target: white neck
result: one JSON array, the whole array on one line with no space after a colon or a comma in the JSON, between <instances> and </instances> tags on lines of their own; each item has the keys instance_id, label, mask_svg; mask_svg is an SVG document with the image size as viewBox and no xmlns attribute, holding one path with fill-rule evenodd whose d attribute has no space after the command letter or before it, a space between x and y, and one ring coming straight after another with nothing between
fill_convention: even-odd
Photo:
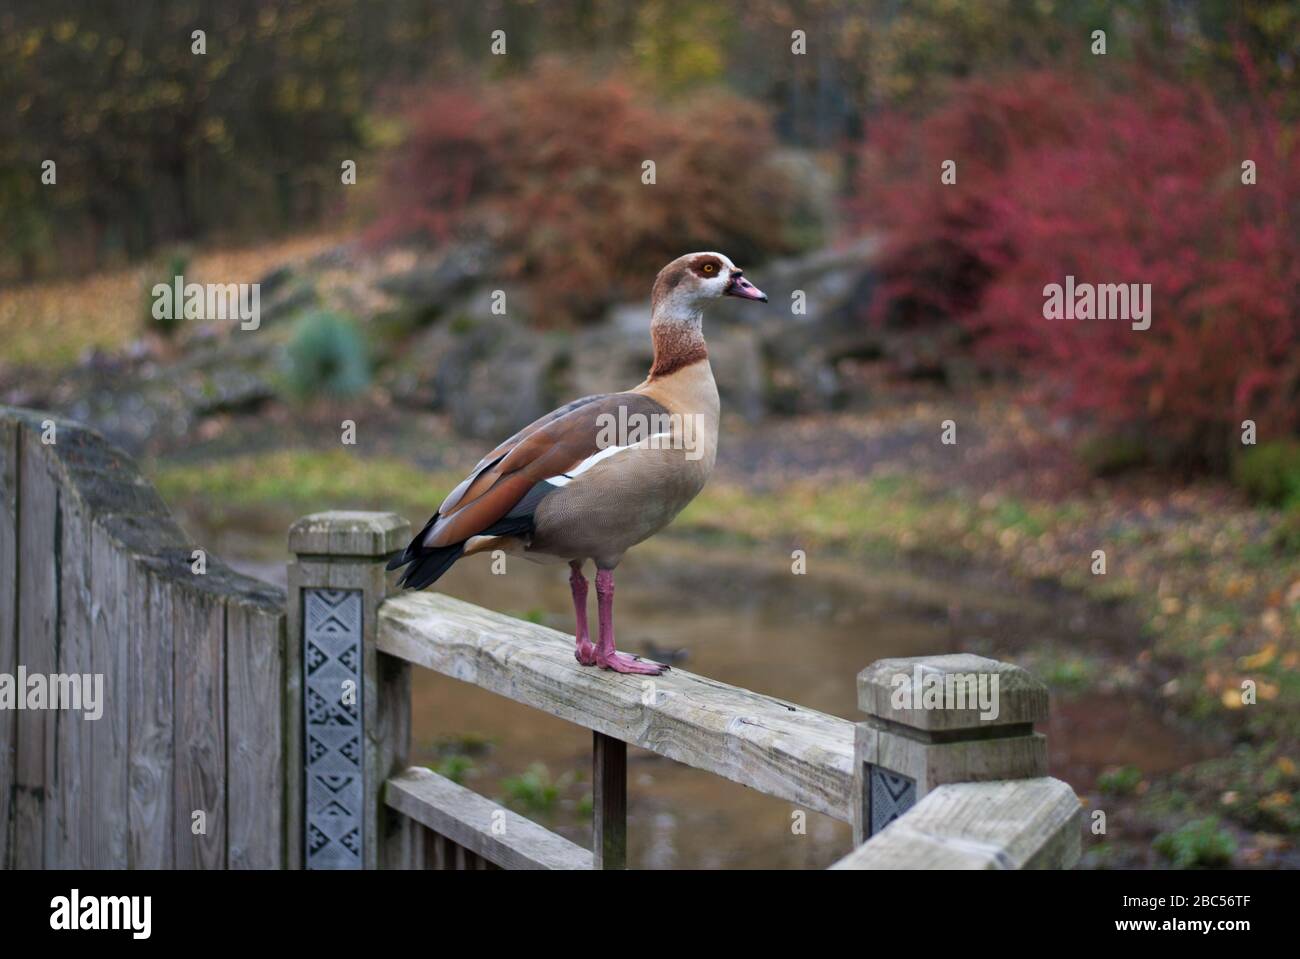
<instances>
[{"instance_id":1,"label":"white neck","mask_svg":"<svg viewBox=\"0 0 1300 959\"><path fill-rule=\"evenodd\" d=\"M697 332L702 332L702 305L698 297L685 295L675 290L655 305L652 311L651 327L666 326L678 327Z\"/></svg>"}]
</instances>

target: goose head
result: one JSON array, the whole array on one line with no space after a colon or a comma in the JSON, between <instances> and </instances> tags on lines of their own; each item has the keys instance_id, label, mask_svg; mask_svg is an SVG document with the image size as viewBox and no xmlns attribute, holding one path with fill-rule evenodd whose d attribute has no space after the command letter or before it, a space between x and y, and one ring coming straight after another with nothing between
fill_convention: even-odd
<instances>
[{"instance_id":1,"label":"goose head","mask_svg":"<svg viewBox=\"0 0 1300 959\"><path fill-rule=\"evenodd\" d=\"M684 255L671 262L660 271L654 284L652 296L652 315L655 320L685 322L691 320L698 322L698 317L708 302L725 296L767 302L767 296L744 277L742 270L723 254L715 252L698 252Z\"/></svg>"}]
</instances>

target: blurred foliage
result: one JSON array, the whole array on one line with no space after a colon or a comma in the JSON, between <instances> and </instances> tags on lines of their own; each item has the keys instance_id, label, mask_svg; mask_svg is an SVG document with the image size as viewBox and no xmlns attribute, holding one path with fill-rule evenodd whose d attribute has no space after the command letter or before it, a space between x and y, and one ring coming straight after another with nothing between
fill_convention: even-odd
<instances>
[{"instance_id":1,"label":"blurred foliage","mask_svg":"<svg viewBox=\"0 0 1300 959\"><path fill-rule=\"evenodd\" d=\"M1126 765L1121 767L1107 769L1097 778L1097 790L1104 795L1124 796L1136 793L1143 778L1141 770L1133 765Z\"/></svg>"},{"instance_id":2,"label":"blurred foliage","mask_svg":"<svg viewBox=\"0 0 1300 959\"><path fill-rule=\"evenodd\" d=\"M1046 400L1096 420L1102 431L1142 436L1154 462L1225 471L1231 461L1242 419L1255 419L1263 435L1293 435L1300 427L1300 315L1294 296L1300 285L1300 239L1294 214L1300 174L1300 146L1288 134L1274 96L1261 94L1244 103L1219 103L1204 84L1174 84L1141 70L1129 75L1125 90L1062 71L1043 71L998 81L975 80L921 123L902 113L879 123L867 143L861 180L865 223L889 231L876 319L904 325L959 321L994 364L1035 372ZM1135 333L1125 318L1044 321L1044 282L1064 283L1069 274L1080 284L1147 282L1152 290L1151 328ZM940 182L941 164L957 156L957 188ZM1242 158L1257 163L1257 183L1242 184Z\"/></svg>"},{"instance_id":3,"label":"blurred foliage","mask_svg":"<svg viewBox=\"0 0 1300 959\"><path fill-rule=\"evenodd\" d=\"M354 456L347 449L336 448L324 453L300 449L282 450L267 454L249 454L201 464L168 464L152 477L162 496L170 502L189 501L207 504L216 509L243 509L255 507L282 507L287 512L306 509L393 508L414 519L428 510L428 489L452 488L462 477L448 473L436 474L396 459L379 456Z\"/></svg>"},{"instance_id":4,"label":"blurred foliage","mask_svg":"<svg viewBox=\"0 0 1300 959\"><path fill-rule=\"evenodd\" d=\"M360 328L350 318L327 311L315 311L304 314L296 321L287 350L288 372L291 387L300 398L323 394L334 397L348 397L363 391L370 383L370 366L366 344Z\"/></svg>"},{"instance_id":5,"label":"blurred foliage","mask_svg":"<svg viewBox=\"0 0 1300 959\"><path fill-rule=\"evenodd\" d=\"M1087 438L1079 445L1078 454L1080 460L1094 476L1103 477L1116 476L1146 465L1150 459L1147 444L1139 436L1116 434L1097 434Z\"/></svg>"},{"instance_id":6,"label":"blurred foliage","mask_svg":"<svg viewBox=\"0 0 1300 959\"><path fill-rule=\"evenodd\" d=\"M150 279L146 281L143 291L142 326L145 332L157 332L166 338L172 338L184 324L183 304L176 304L169 314L159 318L154 315L155 300L153 290L159 283L171 288L176 278L183 276L190 263L190 256L185 251L177 250L166 257Z\"/></svg>"},{"instance_id":7,"label":"blurred foliage","mask_svg":"<svg viewBox=\"0 0 1300 959\"><path fill-rule=\"evenodd\" d=\"M780 138L800 146L838 147L860 136L883 107L926 108L946 96L955 80L1072 62L1076 73L1108 69L1113 62L1136 58L1154 72L1180 79L1199 79L1231 95L1246 90L1236 65L1243 49L1257 68L1256 83L1282 93L1288 117L1300 113L1300 8L1288 0L991 0L974 4L945 0L725 0L703 5L691 0L471 0L363 2L359 0L110 0L92 5L10 0L0 12L0 100L14 107L0 113L0 277L25 279L137 258L162 242L266 233L313 222L338 211L340 162L394 138L384 115L388 92L416 80L442 85L474 74L497 80L526 74L541 56L583 62L599 71L626 72L639 92L691 101L720 84L771 109ZM1088 57L1089 33L1099 27L1108 33L1107 57ZM57 161L57 186L40 183L41 162ZM506 31L507 56L491 55L491 33ZM804 31L808 55L791 55L793 30ZM206 30L207 53L190 52L195 29Z\"/></svg>"},{"instance_id":8,"label":"blurred foliage","mask_svg":"<svg viewBox=\"0 0 1300 959\"><path fill-rule=\"evenodd\" d=\"M535 763L519 775L502 779L501 787L504 792L508 803L519 806L531 812L542 813L550 812L556 805L562 788L566 787L572 779L571 773L564 773L557 780L543 763Z\"/></svg>"},{"instance_id":9,"label":"blurred foliage","mask_svg":"<svg viewBox=\"0 0 1300 959\"><path fill-rule=\"evenodd\" d=\"M1176 868L1184 869L1201 868L1220 868L1230 866L1238 847L1231 834L1220 827L1218 818L1212 816L1189 823L1169 832L1157 836L1153 844L1154 848Z\"/></svg>"},{"instance_id":10,"label":"blurred foliage","mask_svg":"<svg viewBox=\"0 0 1300 959\"><path fill-rule=\"evenodd\" d=\"M392 164L385 212L375 233L377 239L479 233L492 239L498 275L528 284L537 313L553 324L558 316L590 319L616 299L644 296L647 278L686 249L721 249L741 264L796 250L808 237L799 213L812 208L803 196L806 183L777 161L776 142L761 109L718 88L667 108L618 78L594 79L584 72L547 63L536 70L492 85L440 91L423 98L411 117L411 134ZM643 162L655 163L653 184L643 181Z\"/></svg>"},{"instance_id":11,"label":"blurred foliage","mask_svg":"<svg viewBox=\"0 0 1300 959\"><path fill-rule=\"evenodd\" d=\"M1286 510L1279 523L1272 531L1269 538L1270 545L1280 554L1290 557L1300 557L1300 502Z\"/></svg>"},{"instance_id":12,"label":"blurred foliage","mask_svg":"<svg viewBox=\"0 0 1300 959\"><path fill-rule=\"evenodd\" d=\"M434 772L458 784L463 784L474 772L475 763L470 757L460 754L452 754L441 758L437 765L428 767Z\"/></svg>"},{"instance_id":13,"label":"blurred foliage","mask_svg":"<svg viewBox=\"0 0 1300 959\"><path fill-rule=\"evenodd\" d=\"M342 163L362 146L358 122L382 75L405 63L414 69L413 51L430 38L429 27L414 0L398 0L384 17L357 0L252 0L81 4L60 13L60 5L17 0L0 11L0 99L14 107L0 113L0 244L10 256L3 267L29 279L43 266L98 265L104 256L135 258L163 241L253 229L259 232L317 219L331 207ZM41 185L41 163L50 158L58 164L56 185ZM194 53L194 30L206 31L206 54ZM405 29L395 38L388 33L396 20Z\"/></svg>"},{"instance_id":14,"label":"blurred foliage","mask_svg":"<svg viewBox=\"0 0 1300 959\"><path fill-rule=\"evenodd\" d=\"M1247 447L1234 463L1234 481L1253 501L1274 506L1293 506L1300 509L1300 443L1293 441L1275 441Z\"/></svg>"},{"instance_id":15,"label":"blurred foliage","mask_svg":"<svg viewBox=\"0 0 1300 959\"><path fill-rule=\"evenodd\" d=\"M95 350L118 351L140 335L142 318L141 296L159 282L157 261L147 260L134 266L101 271L86 277L43 280L17 288L0 290L0 340L4 342L3 359L14 364L52 369L62 367ZM187 266L187 279L203 282L254 282L265 277L272 268L316 254L338 242L339 236L331 233L315 233L286 240L269 241L233 250L216 248L196 249L193 259Z\"/></svg>"}]
</instances>

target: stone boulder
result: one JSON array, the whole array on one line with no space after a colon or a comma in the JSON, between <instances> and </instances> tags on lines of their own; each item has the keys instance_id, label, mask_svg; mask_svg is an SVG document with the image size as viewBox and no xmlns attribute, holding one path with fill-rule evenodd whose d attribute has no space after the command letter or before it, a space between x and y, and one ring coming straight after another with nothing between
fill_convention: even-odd
<instances>
[{"instance_id":1,"label":"stone boulder","mask_svg":"<svg viewBox=\"0 0 1300 959\"><path fill-rule=\"evenodd\" d=\"M423 258L410 268L378 279L376 288L402 302L403 308L422 317L436 317L442 315L448 306L456 304L487 279L492 260L491 246L484 241L470 241L445 247L435 255Z\"/></svg>"},{"instance_id":2,"label":"stone boulder","mask_svg":"<svg viewBox=\"0 0 1300 959\"><path fill-rule=\"evenodd\" d=\"M423 341L430 354L420 359L433 365L434 406L446 410L456 431L464 436L499 441L553 409L562 398L557 396L557 381L566 361L566 353L558 339L534 331L509 318L490 315L471 318L462 315L439 327L438 334Z\"/></svg>"}]
</instances>

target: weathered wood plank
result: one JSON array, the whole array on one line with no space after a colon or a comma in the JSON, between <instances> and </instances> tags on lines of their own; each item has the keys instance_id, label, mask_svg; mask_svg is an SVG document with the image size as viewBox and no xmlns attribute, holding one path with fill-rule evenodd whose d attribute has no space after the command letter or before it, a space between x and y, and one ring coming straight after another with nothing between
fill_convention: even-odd
<instances>
[{"instance_id":1,"label":"weathered wood plank","mask_svg":"<svg viewBox=\"0 0 1300 959\"><path fill-rule=\"evenodd\" d=\"M377 725L375 766L376 774L385 778L407 767L410 752L411 718L411 694L410 665L404 661L376 652L375 657L379 672L377 687L376 720ZM377 830L381 837L380 853L377 864L379 868L393 868L386 859L396 834L400 833L404 817L396 816L382 803L378 806L379 820ZM401 860L403 850L398 837L399 846L393 852Z\"/></svg>"},{"instance_id":2,"label":"weathered wood plank","mask_svg":"<svg viewBox=\"0 0 1300 959\"><path fill-rule=\"evenodd\" d=\"M446 870L454 867L455 845L450 840L419 824L419 829L423 837L424 849L423 858L425 864L424 868L430 870ZM449 860L453 865L448 865Z\"/></svg>"},{"instance_id":3,"label":"weathered wood plank","mask_svg":"<svg viewBox=\"0 0 1300 959\"><path fill-rule=\"evenodd\" d=\"M58 803L52 828L47 829L46 868L93 868L93 839L90 828L94 809L92 732L98 720L88 721L83 710L57 713L56 779L59 784ZM61 498L60 639L58 671L64 675L95 676L92 642L93 593L92 588L92 518L76 496ZM102 682L99 708L108 710L107 688Z\"/></svg>"},{"instance_id":4,"label":"weathered wood plank","mask_svg":"<svg viewBox=\"0 0 1300 959\"><path fill-rule=\"evenodd\" d=\"M173 829L174 803L174 638L176 626L173 598L174 588L163 577L139 568L132 576L131 593L135 615L131 637L130 666L133 687L130 714L128 806L130 864L135 868L158 869L174 868L175 848Z\"/></svg>"},{"instance_id":5,"label":"weathered wood plank","mask_svg":"<svg viewBox=\"0 0 1300 959\"><path fill-rule=\"evenodd\" d=\"M18 621L19 449L20 428L16 422L0 416L0 672L16 675L18 660ZM15 778L17 715L16 710L0 710L0 869L9 868L11 863Z\"/></svg>"},{"instance_id":6,"label":"weathered wood plank","mask_svg":"<svg viewBox=\"0 0 1300 959\"><path fill-rule=\"evenodd\" d=\"M283 861L283 744L281 739L284 615L233 601L226 607L227 731L228 866L233 869L280 869Z\"/></svg>"},{"instance_id":7,"label":"weathered wood plank","mask_svg":"<svg viewBox=\"0 0 1300 959\"><path fill-rule=\"evenodd\" d=\"M593 850L596 869L626 869L627 837L627 744L598 732L593 732Z\"/></svg>"},{"instance_id":8,"label":"weathered wood plank","mask_svg":"<svg viewBox=\"0 0 1300 959\"><path fill-rule=\"evenodd\" d=\"M943 785L930 792L918 804L863 845L833 865L832 869L1069 869L1079 860L1081 845L1082 806L1069 785L1053 778L1041 778Z\"/></svg>"},{"instance_id":9,"label":"weathered wood plank","mask_svg":"<svg viewBox=\"0 0 1300 959\"><path fill-rule=\"evenodd\" d=\"M129 724L131 683L129 670L132 612L128 601L131 557L122 551L98 522L92 526L91 547L92 617L91 655L94 672L103 675L105 707L102 717L91 725L92 777L89 786L92 796L91 825L91 859L96 869L120 869L129 866Z\"/></svg>"},{"instance_id":10,"label":"weathered wood plank","mask_svg":"<svg viewBox=\"0 0 1300 959\"><path fill-rule=\"evenodd\" d=\"M845 821L850 821L854 730L851 722L676 669L655 678L621 675L577 664L571 636L434 593L420 593L391 598L380 609L379 650L481 687L585 727Z\"/></svg>"},{"instance_id":11,"label":"weathered wood plank","mask_svg":"<svg viewBox=\"0 0 1300 959\"><path fill-rule=\"evenodd\" d=\"M175 593L175 791L174 833L177 868L223 869L226 864L226 777L224 685L224 647L225 627L224 604L206 593L182 588ZM198 812L203 812L204 831L195 831Z\"/></svg>"},{"instance_id":12,"label":"weathered wood plank","mask_svg":"<svg viewBox=\"0 0 1300 959\"><path fill-rule=\"evenodd\" d=\"M332 796L333 804L347 812L319 819L322 782L318 773L309 768L304 780L307 802L294 802L295 809L306 809L311 823L293 822L295 836L320 828L325 840L311 860L311 866L382 868L395 839L400 842L393 855L402 856L398 827L380 797L386 779L405 768L409 739L409 663L380 653L376 644L378 610L390 588L384 569L385 558L409 536L409 523L392 513L334 512L301 518L290 530L289 547L298 556L288 571L293 684L287 695L296 703L296 721L301 722L302 696L326 695L321 689L306 694L308 682L303 675L303 646L310 630L304 629L304 616L328 619L337 615L347 628L332 635L361 641L361 661L359 698L362 739L359 796ZM353 756L332 754L329 748L303 763L302 744L293 741L288 748L295 764L291 772L297 790L297 769L318 762L355 761ZM339 844L338 830L346 829L357 819L362 839L360 851ZM317 654L331 660L332 641L320 633L311 639ZM323 745L309 723L308 740ZM332 600L319 591L342 591L343 595Z\"/></svg>"},{"instance_id":13,"label":"weathered wood plank","mask_svg":"<svg viewBox=\"0 0 1300 959\"><path fill-rule=\"evenodd\" d=\"M202 696L176 702L177 682L186 690L196 674L178 674L176 658L190 670L224 664L224 628L203 634L203 650L177 649L174 636L194 618L236 600L275 617L283 604L283 592L209 560L207 576L191 575L188 544L160 498L126 455L80 424L28 410L0 406L0 672L95 672L104 675L104 716L91 723L73 710L0 710L0 866L174 867L178 824L189 837L190 809L177 810L178 779L175 767L179 751L210 801L208 835L201 840L209 866L226 864L225 675L208 674ZM283 730L284 717L272 702L262 727ZM202 753L219 759L216 775L204 782ZM53 446L39 442L48 420L57 427ZM268 856L283 859L284 835L279 835ZM283 816L283 806L259 813L270 823ZM25 484L35 489L35 504L22 495Z\"/></svg>"},{"instance_id":14,"label":"weathered wood plank","mask_svg":"<svg viewBox=\"0 0 1300 959\"><path fill-rule=\"evenodd\" d=\"M18 661L30 674L39 673L48 675L57 671L58 639L59 490L38 430L24 428L21 432L20 468L21 472L22 506L19 516L20 582L18 600ZM17 713L16 780L14 807L14 864L16 868L44 868L46 819L57 806L52 764L55 738L55 712L47 709L25 709Z\"/></svg>"},{"instance_id":15,"label":"weathered wood plank","mask_svg":"<svg viewBox=\"0 0 1300 959\"><path fill-rule=\"evenodd\" d=\"M384 850L384 868L395 870L424 870L425 836L428 832L421 824L392 810L387 809L392 825Z\"/></svg>"},{"instance_id":16,"label":"weathered wood plank","mask_svg":"<svg viewBox=\"0 0 1300 959\"><path fill-rule=\"evenodd\" d=\"M503 809L490 800L427 769L412 767L388 780L384 796L388 806L432 830L469 853L483 858L505 869L593 869L593 858L590 852L512 811ZM443 868L471 868L462 858L457 865Z\"/></svg>"},{"instance_id":17,"label":"weathered wood plank","mask_svg":"<svg viewBox=\"0 0 1300 959\"><path fill-rule=\"evenodd\" d=\"M283 697L281 718L283 734L284 763L283 796L283 843L284 869L296 870L305 868L305 775L304 736L305 716L303 678L304 578L300 564L290 563L287 572L287 591L284 657Z\"/></svg>"}]
</instances>

